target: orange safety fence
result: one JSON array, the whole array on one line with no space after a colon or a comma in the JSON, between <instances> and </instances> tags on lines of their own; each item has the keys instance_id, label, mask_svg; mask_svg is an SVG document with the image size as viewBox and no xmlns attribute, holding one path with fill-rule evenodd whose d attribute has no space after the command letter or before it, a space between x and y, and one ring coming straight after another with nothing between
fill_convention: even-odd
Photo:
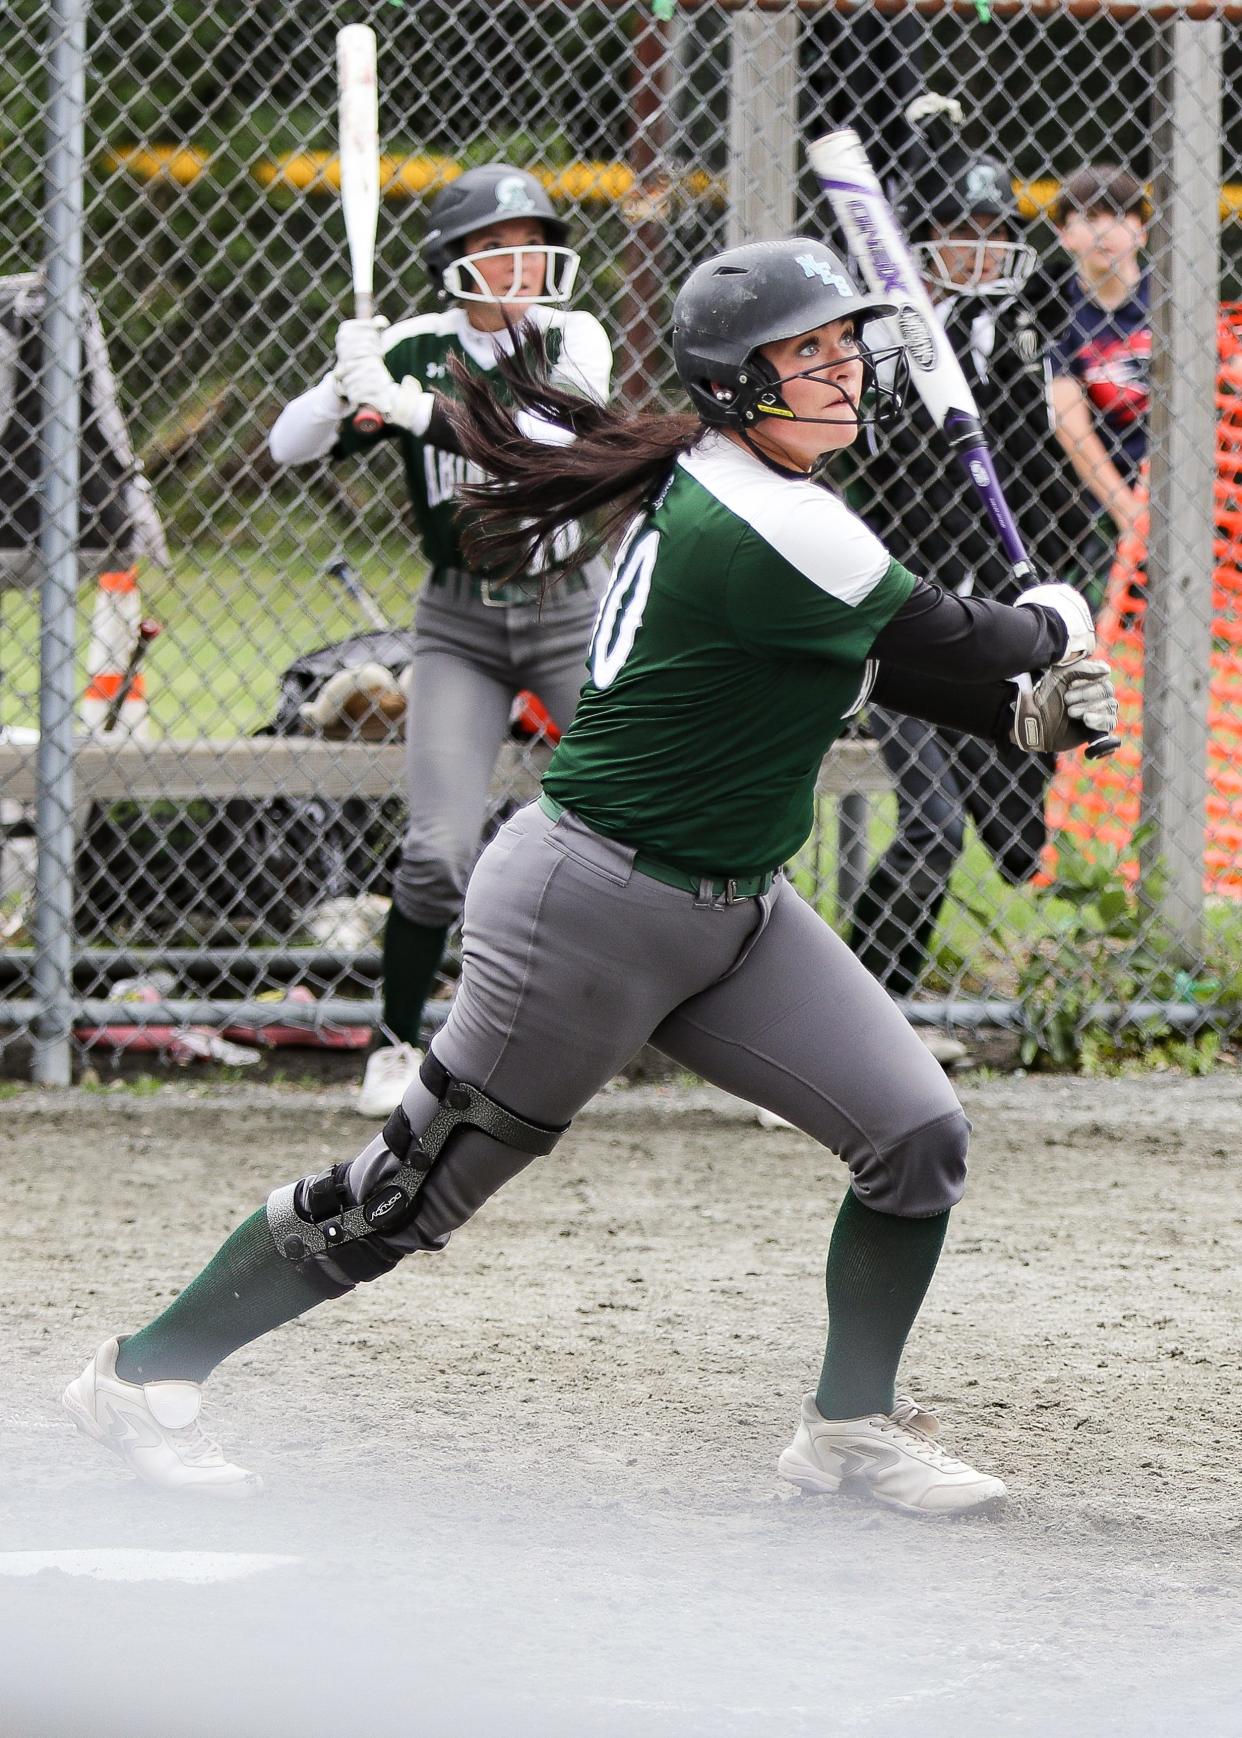
<instances>
[{"instance_id":1,"label":"orange safety fence","mask_svg":"<svg viewBox=\"0 0 1242 1738\"><path fill-rule=\"evenodd\" d=\"M1226 304L1221 310L1217 388L1218 432L1216 455L1213 612L1209 707L1208 786L1205 809L1205 892L1242 900L1242 304ZM1118 852L1127 878L1135 881L1139 870L1131 848L1140 810L1147 525L1145 513L1136 530L1121 537L1096 631L1099 647L1112 666L1119 701L1121 749L1110 759L1091 763L1078 754L1061 758L1048 798L1049 839L1039 880L1045 886L1056 874L1056 837L1069 832L1089 858L1100 844Z\"/></svg>"}]
</instances>

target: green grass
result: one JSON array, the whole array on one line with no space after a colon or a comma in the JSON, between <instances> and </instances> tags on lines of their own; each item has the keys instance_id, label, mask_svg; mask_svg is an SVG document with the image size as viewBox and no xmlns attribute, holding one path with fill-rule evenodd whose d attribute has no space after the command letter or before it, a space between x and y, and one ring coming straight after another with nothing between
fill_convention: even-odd
<instances>
[{"instance_id":1,"label":"green grass","mask_svg":"<svg viewBox=\"0 0 1242 1738\"><path fill-rule=\"evenodd\" d=\"M281 671L298 656L371 626L324 568L330 559L343 554L395 628L409 625L423 565L406 544L336 536L330 527L292 531L273 516L271 527L249 523L246 544L177 552L170 572L140 574L142 612L164 624L144 664L153 732L166 737L226 737L248 734L269 721L275 712ZM0 591L0 644L4 647L0 700L0 724L37 727L39 629L37 592ZM78 687L84 686L95 586L87 582L79 590L77 627Z\"/></svg>"}]
</instances>

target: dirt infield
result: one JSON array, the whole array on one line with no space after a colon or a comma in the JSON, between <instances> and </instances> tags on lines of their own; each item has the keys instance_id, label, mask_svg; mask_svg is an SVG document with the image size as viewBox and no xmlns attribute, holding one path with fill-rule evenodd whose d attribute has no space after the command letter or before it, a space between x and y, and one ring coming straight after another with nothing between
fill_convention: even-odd
<instances>
[{"instance_id":1,"label":"dirt infield","mask_svg":"<svg viewBox=\"0 0 1242 1738\"><path fill-rule=\"evenodd\" d=\"M700 1088L621 1088L598 1099L550 1159L538 1162L437 1257L425 1258L237 1354L212 1381L210 1422L229 1448L269 1479L261 1501L216 1511L150 1497L61 1421L56 1397L101 1338L147 1318L274 1184L349 1154L366 1132L337 1091L169 1086L154 1095L26 1092L0 1105L5 1201L3 1466L0 1703L18 1711L14 1734L372 1733L686 1735L839 1733L1242 1734L1242 1473L1236 1424L1242 1224L1238 1075L1170 1076L1099 1082L1008 1078L961 1085L975 1128L971 1185L907 1358L902 1385L941 1412L948 1444L1009 1481L1012 1507L1002 1523L921 1524L782 1489L773 1469L822 1352L822 1263L843 1168L800 1134L761 1134L734 1102ZM91 1550L91 1563L19 1554Z\"/></svg>"}]
</instances>

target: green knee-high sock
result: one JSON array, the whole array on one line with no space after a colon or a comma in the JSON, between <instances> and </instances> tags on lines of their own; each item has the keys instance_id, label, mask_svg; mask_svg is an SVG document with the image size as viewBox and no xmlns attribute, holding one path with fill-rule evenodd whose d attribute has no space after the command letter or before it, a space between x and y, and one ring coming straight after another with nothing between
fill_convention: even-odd
<instances>
[{"instance_id":1,"label":"green knee-high sock","mask_svg":"<svg viewBox=\"0 0 1242 1738\"><path fill-rule=\"evenodd\" d=\"M384 1024L398 1041L418 1045L423 1007L431 990L436 970L443 953L448 931L446 926L431 927L417 924L400 913L394 902L390 907L385 929L382 954Z\"/></svg>"},{"instance_id":2,"label":"green knee-high sock","mask_svg":"<svg viewBox=\"0 0 1242 1738\"><path fill-rule=\"evenodd\" d=\"M165 1380L201 1381L232 1351L347 1289L308 1269L305 1273L278 1253L267 1223L266 1209L258 1210L232 1233L209 1263L160 1316L123 1342L117 1360L117 1373L122 1380L135 1383Z\"/></svg>"},{"instance_id":3,"label":"green knee-high sock","mask_svg":"<svg viewBox=\"0 0 1242 1738\"><path fill-rule=\"evenodd\" d=\"M852 1193L847 1194L838 1214L827 1259L826 1280L829 1321L827 1348L815 1402L824 1418L843 1419L893 1411L896 1372L903 1349L935 1269L946 1233L949 1211L919 1219L894 1217L865 1207Z\"/></svg>"}]
</instances>

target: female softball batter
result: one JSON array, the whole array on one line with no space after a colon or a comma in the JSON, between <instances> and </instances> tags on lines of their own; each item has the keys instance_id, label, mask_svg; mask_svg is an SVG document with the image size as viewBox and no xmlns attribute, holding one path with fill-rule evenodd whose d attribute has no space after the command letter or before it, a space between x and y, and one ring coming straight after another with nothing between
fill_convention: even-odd
<instances>
[{"instance_id":1,"label":"female softball batter","mask_svg":"<svg viewBox=\"0 0 1242 1738\"><path fill-rule=\"evenodd\" d=\"M942 1450L930 1415L894 1392L897 1366L964 1184L968 1124L945 1075L876 981L779 872L809 832L820 756L868 693L952 725L1040 749L1069 746L1111 726L1116 706L1084 602L1067 586L1038 586L1012 607L949 593L913 577L811 473L821 457L853 441L876 374L860 333L887 305L857 294L836 257L817 242L798 239L738 247L699 266L676 299L672 347L694 416L636 418L573 400L518 353L501 370L519 403L576 431L555 454L521 439L513 409L459 369L464 401L455 418L463 448L496 481L467 495L481 515L474 555L523 569L560 526L598 508L604 532L637 503L594 631L581 705L547 772L544 797L509 820L478 861L466 896L464 977L449 1017L398 1110L355 1159L277 1189L160 1317L127 1340L108 1340L64 1396L72 1418L155 1485L245 1495L261 1483L200 1432L200 1382L232 1350L321 1301L389 1271L406 1252L436 1250L503 1183L554 1146L577 1111L647 1041L714 1083L785 1116L842 1157L851 1176L827 1254L829 1334L822 1372L779 1470L805 1490L856 1494L908 1512L946 1514L997 1506L1005 1486Z\"/></svg>"},{"instance_id":2,"label":"female softball batter","mask_svg":"<svg viewBox=\"0 0 1242 1738\"><path fill-rule=\"evenodd\" d=\"M578 566L540 611L536 587L511 574L505 583L468 564L454 518L459 490L471 472L446 413L454 358L473 375L488 376L513 345L512 329L539 332L559 385L602 402L608 395L613 357L604 330L589 312L560 310L573 288L579 260L566 244L568 229L537 178L501 163L468 170L434 198L422 247L422 264L448 307L389 326L384 319L345 322L337 333L335 371L287 406L271 429L270 450L280 464L352 455L386 438L400 441L410 505L429 570L418 604L413 647L414 672L406 730L409 821L395 878L383 949L383 1027L367 1064L356 1108L374 1121L392 1112L417 1072L420 1019L450 927L457 919L483 825L488 787L516 692L533 688L559 728L568 726L581 687L584 653L604 576L601 563ZM379 433L358 434L352 417L369 406L384 419ZM522 433L544 440L564 439L560 429L524 416Z\"/></svg>"}]
</instances>

